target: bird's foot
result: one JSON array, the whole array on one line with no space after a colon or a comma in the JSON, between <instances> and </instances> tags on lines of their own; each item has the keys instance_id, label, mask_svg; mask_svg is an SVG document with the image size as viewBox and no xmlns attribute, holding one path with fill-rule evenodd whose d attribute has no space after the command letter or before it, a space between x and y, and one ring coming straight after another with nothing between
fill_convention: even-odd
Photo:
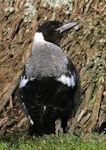
<instances>
[{"instance_id":1,"label":"bird's foot","mask_svg":"<svg viewBox=\"0 0 106 150\"><path fill-rule=\"evenodd\" d=\"M55 134L58 135L59 135L59 132L62 132L63 134L63 128L61 126L61 119L57 119L55 122Z\"/></svg>"}]
</instances>

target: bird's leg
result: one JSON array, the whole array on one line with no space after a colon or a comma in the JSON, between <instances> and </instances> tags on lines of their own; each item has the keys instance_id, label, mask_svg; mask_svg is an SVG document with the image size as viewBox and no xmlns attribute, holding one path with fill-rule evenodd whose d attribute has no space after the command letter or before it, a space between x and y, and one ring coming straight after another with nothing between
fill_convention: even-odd
<instances>
[{"instance_id":1,"label":"bird's leg","mask_svg":"<svg viewBox=\"0 0 106 150\"><path fill-rule=\"evenodd\" d=\"M31 118L33 122L33 125L30 121L29 132L29 134L32 135L33 135L33 134L42 136L43 135L42 122L43 107L40 105L35 106L34 104L34 108L33 108L29 111L30 113Z\"/></svg>"},{"instance_id":2,"label":"bird's leg","mask_svg":"<svg viewBox=\"0 0 106 150\"><path fill-rule=\"evenodd\" d=\"M67 126L68 120L72 117L73 113L73 110L72 105L73 107L72 103L69 102L63 111L61 117L62 121L61 125L63 129L64 133L66 133L68 129L67 130Z\"/></svg>"},{"instance_id":3,"label":"bird's leg","mask_svg":"<svg viewBox=\"0 0 106 150\"><path fill-rule=\"evenodd\" d=\"M63 130L61 126L61 119L57 119L55 122L55 134L58 135L59 135L59 132L63 132Z\"/></svg>"}]
</instances>

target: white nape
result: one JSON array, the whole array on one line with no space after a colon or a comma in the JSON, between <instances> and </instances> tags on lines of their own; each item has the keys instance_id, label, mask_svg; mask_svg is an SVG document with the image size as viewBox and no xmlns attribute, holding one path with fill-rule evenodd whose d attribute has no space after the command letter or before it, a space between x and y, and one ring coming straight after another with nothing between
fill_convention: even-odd
<instances>
[{"instance_id":1,"label":"white nape","mask_svg":"<svg viewBox=\"0 0 106 150\"><path fill-rule=\"evenodd\" d=\"M25 86L28 82L30 80L26 79L25 80L25 76L22 76L21 79L19 86L19 88L21 88L25 87Z\"/></svg>"},{"instance_id":2,"label":"white nape","mask_svg":"<svg viewBox=\"0 0 106 150\"><path fill-rule=\"evenodd\" d=\"M42 33L43 32L36 32L34 36L34 43L37 42L43 42L44 41L44 37Z\"/></svg>"},{"instance_id":3,"label":"white nape","mask_svg":"<svg viewBox=\"0 0 106 150\"><path fill-rule=\"evenodd\" d=\"M64 75L61 75L61 77L55 79L58 81L64 84L65 85L67 85L69 87L74 87L76 83L75 82L75 74L73 75L70 76L72 77L68 77Z\"/></svg>"}]
</instances>

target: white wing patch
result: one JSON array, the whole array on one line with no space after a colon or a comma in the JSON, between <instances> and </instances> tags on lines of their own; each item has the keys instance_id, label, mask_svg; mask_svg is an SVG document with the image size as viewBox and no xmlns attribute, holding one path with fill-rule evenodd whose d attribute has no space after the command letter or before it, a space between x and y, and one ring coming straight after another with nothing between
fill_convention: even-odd
<instances>
[{"instance_id":1,"label":"white wing patch","mask_svg":"<svg viewBox=\"0 0 106 150\"><path fill-rule=\"evenodd\" d=\"M64 84L65 85L67 85L69 87L74 87L76 83L76 76L75 72L72 76L71 74L71 77L69 77L65 75L61 75L61 77L55 79L58 81Z\"/></svg>"},{"instance_id":2,"label":"white wing patch","mask_svg":"<svg viewBox=\"0 0 106 150\"><path fill-rule=\"evenodd\" d=\"M19 86L19 88L22 88L26 86L26 85L29 81L33 81L34 79L35 78L27 79L26 80L25 76L22 76L21 79Z\"/></svg>"},{"instance_id":3,"label":"white wing patch","mask_svg":"<svg viewBox=\"0 0 106 150\"><path fill-rule=\"evenodd\" d=\"M19 88L21 88L25 87L25 86L28 82L30 80L26 79L25 80L25 76L22 76L21 79L19 86Z\"/></svg>"}]
</instances>

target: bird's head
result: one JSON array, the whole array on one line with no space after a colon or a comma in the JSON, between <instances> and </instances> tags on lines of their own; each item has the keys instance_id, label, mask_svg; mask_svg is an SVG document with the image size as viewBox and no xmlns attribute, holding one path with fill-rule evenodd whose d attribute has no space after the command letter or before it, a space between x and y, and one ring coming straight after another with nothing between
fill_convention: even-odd
<instances>
[{"instance_id":1,"label":"bird's head","mask_svg":"<svg viewBox=\"0 0 106 150\"><path fill-rule=\"evenodd\" d=\"M45 40L53 43L57 45L59 45L60 42L63 36L63 32L65 32L65 31L70 29L77 25L79 22L79 21L68 22L64 22L63 24L63 22L53 21L48 21L44 23L40 26L39 26L37 31L38 33L42 33Z\"/></svg>"}]
</instances>

